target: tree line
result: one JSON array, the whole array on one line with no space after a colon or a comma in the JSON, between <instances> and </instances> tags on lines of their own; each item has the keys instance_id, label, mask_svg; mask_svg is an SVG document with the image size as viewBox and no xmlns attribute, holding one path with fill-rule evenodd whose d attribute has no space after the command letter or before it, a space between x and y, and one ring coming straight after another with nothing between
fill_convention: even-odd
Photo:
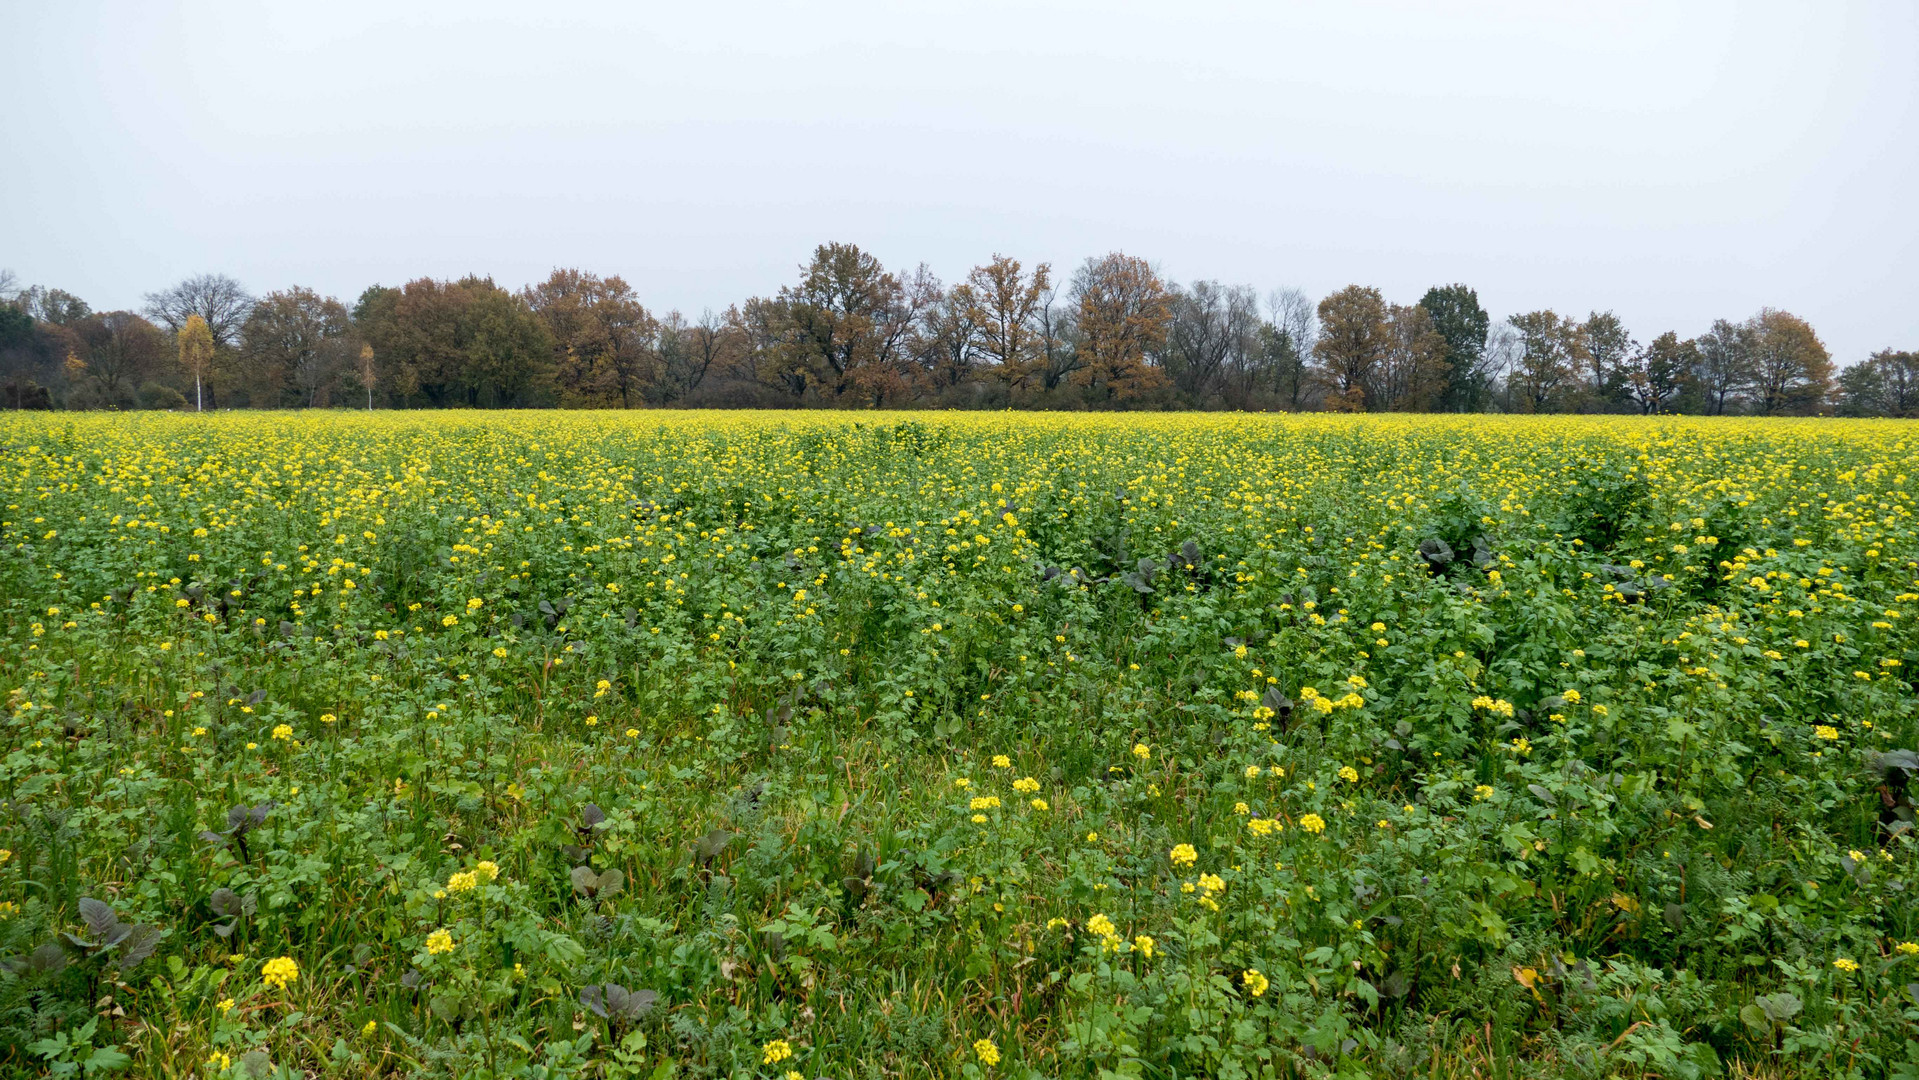
<instances>
[{"instance_id":1,"label":"tree line","mask_svg":"<svg viewBox=\"0 0 1919 1080\"><path fill-rule=\"evenodd\" d=\"M1574 412L1919 416L1919 353L1884 350L1839 372L1807 321L1770 307L1737 322L1721 319L1693 338L1669 330L1641 344L1610 310L1579 317L1542 309L1494 320L1466 284L1436 285L1409 306L1387 300L1378 289L1354 284L1315 301L1298 289L1259 290L1215 281L1171 282L1146 260L1119 252L1087 259L1067 275L998 254L949 287L924 266L896 273L853 244L824 244L778 292L695 317L652 311L623 279L563 268L515 293L482 276L368 287L351 305L300 285L255 296L225 274L200 275L146 296L142 310L97 312L78 296L0 275L0 400L13 409L814 407Z\"/></svg>"}]
</instances>

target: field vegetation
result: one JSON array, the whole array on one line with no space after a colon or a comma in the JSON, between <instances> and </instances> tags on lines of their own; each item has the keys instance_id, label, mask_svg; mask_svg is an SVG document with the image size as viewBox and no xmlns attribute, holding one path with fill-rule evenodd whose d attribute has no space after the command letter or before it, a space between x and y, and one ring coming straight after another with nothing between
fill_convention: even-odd
<instances>
[{"instance_id":1,"label":"field vegetation","mask_svg":"<svg viewBox=\"0 0 1919 1080\"><path fill-rule=\"evenodd\" d=\"M1897 421L1439 417L444 413L4 416L0 421L0 787L0 1066L56 1076L818 1077L1919 1076L1913 688L1919 440Z\"/></svg>"}]
</instances>

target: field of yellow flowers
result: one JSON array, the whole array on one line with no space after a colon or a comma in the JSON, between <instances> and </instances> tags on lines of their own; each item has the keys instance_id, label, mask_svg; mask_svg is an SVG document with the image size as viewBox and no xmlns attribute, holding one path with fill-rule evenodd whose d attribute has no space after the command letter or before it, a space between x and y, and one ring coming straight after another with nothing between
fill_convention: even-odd
<instances>
[{"instance_id":1,"label":"field of yellow flowers","mask_svg":"<svg viewBox=\"0 0 1919 1080\"><path fill-rule=\"evenodd\" d=\"M0 416L0 693L6 694L0 834L0 1070L60 1076L820 1077L1919 1076L1919 937L1914 840L1919 428L1894 422L1395 417L705 414L641 413Z\"/></svg>"}]
</instances>

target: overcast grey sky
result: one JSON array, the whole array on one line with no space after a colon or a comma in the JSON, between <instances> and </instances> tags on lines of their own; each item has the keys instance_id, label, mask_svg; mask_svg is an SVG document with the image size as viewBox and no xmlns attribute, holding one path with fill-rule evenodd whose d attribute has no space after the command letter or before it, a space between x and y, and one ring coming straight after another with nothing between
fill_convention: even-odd
<instances>
[{"instance_id":1,"label":"overcast grey sky","mask_svg":"<svg viewBox=\"0 0 1919 1080\"><path fill-rule=\"evenodd\" d=\"M1411 303L1432 283L1471 283L1496 317L1535 308L1616 310L1641 340L1775 305L1809 318L1841 363L1882 347L1919 348L1919 3L1545 2L909 3L114 3L10 1L1 21L0 267L114 308L192 272L224 270L257 292L303 283L351 301L367 284L483 272L514 288L561 265L626 276L650 306L694 313L778 288L819 241L855 241L894 267L924 261L949 282L997 251L1062 268L1114 248L1151 258L1174 280L1301 286L1316 296L1357 281Z\"/></svg>"}]
</instances>

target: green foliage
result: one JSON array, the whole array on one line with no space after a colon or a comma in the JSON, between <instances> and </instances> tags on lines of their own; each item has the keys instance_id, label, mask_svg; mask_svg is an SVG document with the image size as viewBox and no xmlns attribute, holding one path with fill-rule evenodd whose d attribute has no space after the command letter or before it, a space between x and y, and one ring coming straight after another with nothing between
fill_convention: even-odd
<instances>
[{"instance_id":1,"label":"green foliage","mask_svg":"<svg viewBox=\"0 0 1919 1080\"><path fill-rule=\"evenodd\" d=\"M1055 417L859 421L826 416L461 416L0 418L0 726L0 1068L58 1075L621 1077L1530 1076L1897 1075L1915 1062L1914 780L1919 777L1909 614L1919 595L1907 430L1888 424Z\"/></svg>"}]
</instances>

